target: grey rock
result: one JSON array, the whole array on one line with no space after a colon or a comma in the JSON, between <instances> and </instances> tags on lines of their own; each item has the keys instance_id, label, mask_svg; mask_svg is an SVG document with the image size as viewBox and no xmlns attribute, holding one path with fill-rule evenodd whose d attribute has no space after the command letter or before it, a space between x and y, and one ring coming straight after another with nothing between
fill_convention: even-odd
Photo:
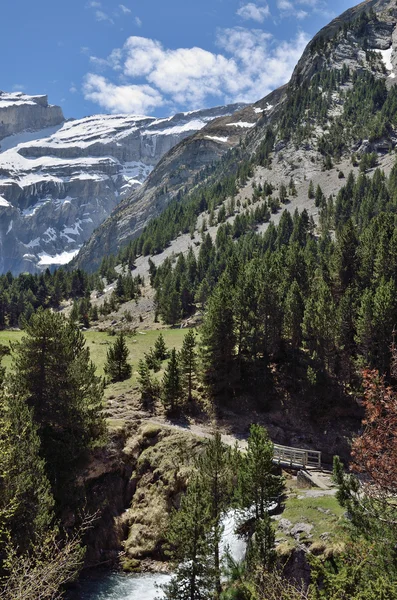
<instances>
[{"instance_id":1,"label":"grey rock","mask_svg":"<svg viewBox=\"0 0 397 600\"><path fill-rule=\"evenodd\" d=\"M244 105L240 104L179 114L167 119L126 115L96 115L82 119L65 121L60 108L49 106L45 96L39 97L0 93L0 117L3 121L0 145L0 272L11 270L15 274L23 271L34 272L50 265L58 265L68 262L82 245L110 214L120 201L141 186L160 159L177 144L217 118L232 114ZM210 139L209 143L219 146L219 142Z\"/></svg>"}]
</instances>

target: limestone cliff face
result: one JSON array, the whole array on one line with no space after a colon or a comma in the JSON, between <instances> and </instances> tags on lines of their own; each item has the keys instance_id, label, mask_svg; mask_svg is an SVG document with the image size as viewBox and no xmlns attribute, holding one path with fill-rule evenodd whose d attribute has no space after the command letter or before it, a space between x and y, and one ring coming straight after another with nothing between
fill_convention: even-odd
<instances>
[{"instance_id":1,"label":"limestone cliff face","mask_svg":"<svg viewBox=\"0 0 397 600\"><path fill-rule=\"evenodd\" d=\"M285 93L284 87L277 90L258 103L244 107L230 115L217 118L210 122L202 129L173 147L159 162L142 187L132 192L124 198L106 221L98 228L90 239L83 247L74 263L90 271L98 267L104 254L115 253L120 246L139 235L151 218L159 215L178 192L192 185L198 172L205 167L217 161L230 149L237 145L253 132L259 122L268 123L275 106L281 103Z\"/></svg>"},{"instance_id":2,"label":"limestone cliff face","mask_svg":"<svg viewBox=\"0 0 397 600\"><path fill-rule=\"evenodd\" d=\"M213 119L235 112L242 105L234 105L179 114L163 119L130 115L99 115L65 122L60 108L49 106L46 98L2 93L0 97L0 195L0 271L33 272L49 266L67 263L122 199L142 184L163 155L179 142L202 128Z\"/></svg>"},{"instance_id":3,"label":"limestone cliff face","mask_svg":"<svg viewBox=\"0 0 397 600\"><path fill-rule=\"evenodd\" d=\"M57 106L49 105L48 100L46 95L36 96L28 96L20 92L10 93L0 91L0 139L27 130L34 130L59 125L65 120L61 108Z\"/></svg>"}]
</instances>

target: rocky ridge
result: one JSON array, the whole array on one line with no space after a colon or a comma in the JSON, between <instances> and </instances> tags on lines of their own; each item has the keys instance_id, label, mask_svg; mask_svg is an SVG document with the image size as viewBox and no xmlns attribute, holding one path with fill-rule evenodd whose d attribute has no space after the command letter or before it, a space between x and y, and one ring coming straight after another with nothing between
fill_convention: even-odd
<instances>
[{"instance_id":1,"label":"rocky ridge","mask_svg":"<svg viewBox=\"0 0 397 600\"><path fill-rule=\"evenodd\" d=\"M46 96L28 96L18 93L12 94L0 93L0 118L3 123L0 129L0 270L18 273L22 271L34 272L47 266L63 264L71 260L83 243L108 215L120 200L142 184L163 155L179 142L202 128L213 119L233 113L243 105L234 105L178 114L161 120L153 117L126 115L96 115L82 119L65 121L61 108L48 105Z\"/></svg>"},{"instance_id":2,"label":"rocky ridge","mask_svg":"<svg viewBox=\"0 0 397 600\"><path fill-rule=\"evenodd\" d=\"M97 230L80 251L75 264L90 270L97 268L104 253L116 252L119 247L139 234L150 219L159 214L180 191L190 190L195 183L195 175L210 162L218 161L232 147L244 140L245 154L248 160L261 143L269 126L273 128L276 137L272 155L272 167L266 170L266 180L279 186L280 181L287 183L292 178L297 188L307 186L306 180L313 177L326 186L328 173L324 174L324 155L320 150L320 142L327 136L332 125L343 114L346 95L352 88L351 80L336 87L330 94L318 86L318 91L328 102L326 120L310 120L307 112L301 115L301 123L293 122L289 137L284 138L283 124L293 109L293 97L301 90L308 94L315 76L348 68L351 74L368 72L376 79L383 80L389 90L397 81L397 7L389 0L368 0L346 11L318 33L307 46L292 75L290 82L255 104L236 113L229 119L218 119L196 134L173 148L160 162L143 187L124 199L113 213ZM350 160L351 154L374 151L381 156L397 143L397 133L390 132L387 140L380 138L371 143L365 139L350 139L342 161ZM294 132L298 125L308 125L304 139L297 139ZM227 134L233 122L249 124L243 128L236 127L235 135ZM333 176L335 184L328 194L335 194L343 183ZM255 171L252 181L262 178L264 174L261 168ZM361 22L364 12L368 18ZM335 163L334 172L340 170Z\"/></svg>"}]
</instances>

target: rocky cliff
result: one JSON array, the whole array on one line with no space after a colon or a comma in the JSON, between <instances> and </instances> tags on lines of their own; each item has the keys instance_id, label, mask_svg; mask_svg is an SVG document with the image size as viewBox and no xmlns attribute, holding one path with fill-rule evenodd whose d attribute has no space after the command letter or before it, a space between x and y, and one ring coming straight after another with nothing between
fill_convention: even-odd
<instances>
[{"instance_id":1,"label":"rocky cliff","mask_svg":"<svg viewBox=\"0 0 397 600\"><path fill-rule=\"evenodd\" d=\"M118 203L134 189L140 186L164 154L179 142L202 128L213 119L234 113L242 105L235 105L179 114L161 120L151 117L127 115L99 115L65 122L60 107L49 106L45 96L32 97L21 94L2 94L0 101L0 271L33 272L47 266L67 263Z\"/></svg>"},{"instance_id":2,"label":"rocky cliff","mask_svg":"<svg viewBox=\"0 0 397 600\"><path fill-rule=\"evenodd\" d=\"M363 75L368 74L368 88L375 81L384 82L386 90L392 89L397 81L397 7L391 0L368 0L342 14L319 32L308 45L296 67L289 83L250 107L246 107L232 116L215 120L195 135L176 146L161 160L143 187L126 197L83 247L74 263L87 269L95 269L104 253L114 252L127 241L137 236L152 217L158 215L179 191L188 192L198 182L195 176L207 163L218 161L232 147L244 140L246 161L255 154L270 125L274 133L272 168L259 175L277 186L282 182L288 185L291 177L297 187L304 188L307 200L307 182L310 178L328 181L321 174L324 170L335 169L341 160L350 161L351 154L374 151L382 155L395 146L397 140L392 117L383 129L376 120L376 107L367 106L357 90ZM360 123L354 115L354 102L369 114ZM336 176L336 185L327 193L336 193L341 185Z\"/></svg>"}]
</instances>

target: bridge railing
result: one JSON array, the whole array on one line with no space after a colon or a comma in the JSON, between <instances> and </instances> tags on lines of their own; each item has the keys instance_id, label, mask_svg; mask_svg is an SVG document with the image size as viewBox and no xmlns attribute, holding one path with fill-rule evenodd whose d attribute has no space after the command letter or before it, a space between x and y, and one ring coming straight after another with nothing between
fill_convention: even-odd
<instances>
[{"instance_id":1,"label":"bridge railing","mask_svg":"<svg viewBox=\"0 0 397 600\"><path fill-rule=\"evenodd\" d=\"M285 446L278 445L274 444L274 457L273 462L280 464L281 463L290 465L291 467L295 466L304 467L321 468L321 452L315 451L313 450L301 449Z\"/></svg>"}]
</instances>

